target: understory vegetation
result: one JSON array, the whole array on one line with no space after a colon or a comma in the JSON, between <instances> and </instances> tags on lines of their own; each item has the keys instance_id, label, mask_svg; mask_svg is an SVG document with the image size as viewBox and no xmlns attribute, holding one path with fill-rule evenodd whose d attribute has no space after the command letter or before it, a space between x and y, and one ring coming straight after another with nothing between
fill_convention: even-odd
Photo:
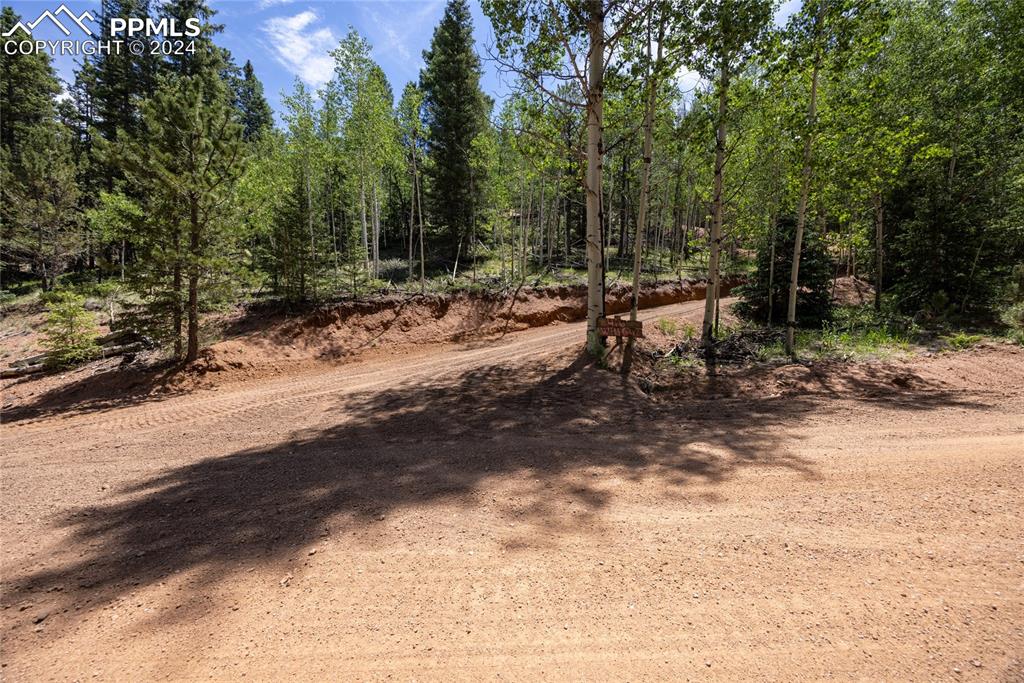
<instances>
[{"instance_id":1,"label":"understory vegetation","mask_svg":"<svg viewBox=\"0 0 1024 683\"><path fill-rule=\"evenodd\" d=\"M297 79L276 120L250 61L240 66L217 41L216 11L203 0L105 0L100 24L106 33L110 16L198 17L203 26L193 54L167 57L111 53L85 58L71 83L60 83L46 53L2 55L0 305L7 311L48 301L52 361L63 366L90 358L92 319L137 330L178 360L196 359L205 315L241 303L270 300L294 308L385 291L410 293L587 282L589 345L600 354L595 324L608 283L707 277L710 296L698 342L707 351L736 331L720 326L716 303L723 274L747 275L737 310L747 331L759 330L754 357L848 357L905 351L931 334L951 348L971 346L979 330L1024 341L1024 32L1024 0L809 0L785 22L772 21L778 6L769 0L572 0L482 0L497 41L488 55L506 74L508 93L484 93L468 0L449 0L417 80L396 88L372 57L372 46L353 28L332 51L336 75L318 90ZM874 285L874 300L861 308L834 307L832 281L853 275ZM21 19L5 6L0 21L4 33Z\"/></svg>"},{"instance_id":2,"label":"understory vegetation","mask_svg":"<svg viewBox=\"0 0 1024 683\"><path fill-rule=\"evenodd\" d=\"M796 331L792 354L785 349L785 330L779 327L767 327L741 321L733 325L722 325L710 348L700 342L693 327L678 327L673 320L659 320L658 329L674 343L670 350L654 350L654 359L672 368L683 369L703 368L711 364L731 364L832 361L869 361L966 350L984 342L1022 343L1018 329L997 327L961 329L955 324L919 323L912 317L890 310L879 313L869 304L857 306L839 305L832 307L830 320L822 325Z\"/></svg>"}]
</instances>

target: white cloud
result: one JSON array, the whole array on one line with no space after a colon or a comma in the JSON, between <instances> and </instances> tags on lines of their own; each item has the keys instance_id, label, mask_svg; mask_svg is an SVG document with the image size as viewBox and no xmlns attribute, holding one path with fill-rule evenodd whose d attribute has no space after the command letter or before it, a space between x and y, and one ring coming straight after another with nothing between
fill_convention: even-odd
<instances>
[{"instance_id":1,"label":"white cloud","mask_svg":"<svg viewBox=\"0 0 1024 683\"><path fill-rule=\"evenodd\" d=\"M389 48L397 52L403 59L410 60L413 58L407 48L404 40L392 26L384 26L384 32L388 39Z\"/></svg>"},{"instance_id":2,"label":"white cloud","mask_svg":"<svg viewBox=\"0 0 1024 683\"><path fill-rule=\"evenodd\" d=\"M379 61L386 60L393 63L396 56L402 68L415 73L421 63L419 54L415 54L408 47L412 44L417 44L426 32L430 34L442 15L446 0L421 0L415 4L407 2L380 2L362 5L365 28L364 32L374 46L374 53Z\"/></svg>"},{"instance_id":3,"label":"white cloud","mask_svg":"<svg viewBox=\"0 0 1024 683\"><path fill-rule=\"evenodd\" d=\"M274 6L281 5L290 4L296 0L259 0L258 5L258 9L263 10Z\"/></svg>"},{"instance_id":4,"label":"white cloud","mask_svg":"<svg viewBox=\"0 0 1024 683\"><path fill-rule=\"evenodd\" d=\"M382 48L399 55L402 59L409 60L413 58L406 45L406 36L399 32L394 23L388 18L383 17L379 12L369 8L364 8L364 12L369 21L369 25L379 30L379 35L370 35L371 40L380 37L384 39Z\"/></svg>"},{"instance_id":5,"label":"white cloud","mask_svg":"<svg viewBox=\"0 0 1024 683\"><path fill-rule=\"evenodd\" d=\"M334 69L334 61L329 52L337 46L339 40L328 27L320 27L321 17L312 10L307 10L295 15L271 18L263 24L263 30L270 40L270 46L276 60L287 69L308 84L315 87L322 85L331 79Z\"/></svg>"}]
</instances>

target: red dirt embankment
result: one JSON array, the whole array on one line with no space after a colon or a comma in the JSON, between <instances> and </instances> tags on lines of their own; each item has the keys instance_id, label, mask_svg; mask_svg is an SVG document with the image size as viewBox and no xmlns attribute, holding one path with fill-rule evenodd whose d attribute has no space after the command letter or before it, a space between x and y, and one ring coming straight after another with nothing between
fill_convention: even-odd
<instances>
[{"instance_id":1,"label":"red dirt embankment","mask_svg":"<svg viewBox=\"0 0 1024 683\"><path fill-rule=\"evenodd\" d=\"M61 374L43 374L1 383L5 418L13 419L101 403L115 404L128 398L180 392L296 373L316 372L326 363L346 362L355 358L407 354L427 344L437 345L498 338L505 333L560 322L580 321L586 317L586 288L582 286L558 286L493 293L466 293L419 296L385 296L359 301L344 301L308 313L287 315L252 309L226 329L225 338L201 351L199 360L182 369L139 363L123 366L119 358L100 360ZM642 309L704 299L706 284L703 280L684 280L644 287L639 298ZM627 312L630 305L631 288L619 285L609 288L605 307L609 314ZM722 296L726 296L738 280L723 281Z\"/></svg>"},{"instance_id":2,"label":"red dirt embankment","mask_svg":"<svg viewBox=\"0 0 1024 683\"><path fill-rule=\"evenodd\" d=\"M513 292L491 293L465 293L405 297L387 296L369 300L341 302L302 316L259 321L257 328L249 320L244 323L248 331L213 345L204 351L194 370L198 372L250 371L312 361L336 360L370 352L395 351L428 343L438 344L499 336L508 332L560 322L578 321L586 318L586 287L580 285L520 289ZM705 298L706 282L702 280L683 280L642 287L640 299L642 309ZM617 314L629 311L631 288L617 284L608 289L605 308L608 314ZM723 281L722 296L726 296L739 280Z\"/></svg>"},{"instance_id":3,"label":"red dirt embankment","mask_svg":"<svg viewBox=\"0 0 1024 683\"><path fill-rule=\"evenodd\" d=\"M836 304L844 306L860 306L874 301L875 291L871 283L858 277L844 276L835 279L832 288L832 299Z\"/></svg>"}]
</instances>

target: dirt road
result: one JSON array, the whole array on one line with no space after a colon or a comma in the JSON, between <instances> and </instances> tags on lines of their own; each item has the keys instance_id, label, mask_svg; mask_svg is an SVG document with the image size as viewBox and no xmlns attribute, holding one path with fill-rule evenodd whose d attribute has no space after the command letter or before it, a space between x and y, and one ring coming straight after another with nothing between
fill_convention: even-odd
<instances>
[{"instance_id":1,"label":"dirt road","mask_svg":"<svg viewBox=\"0 0 1024 683\"><path fill-rule=\"evenodd\" d=\"M434 348L396 359L338 365L302 375L4 425L0 514L3 680L483 680L743 680L1024 680L1024 355L1014 348L992 348L827 374L771 375L749 396L727 377L703 387L697 399L650 398L617 377L580 361L574 349L582 328L575 323L531 330L486 343ZM700 320L701 301L648 311L643 317Z\"/></svg>"}]
</instances>

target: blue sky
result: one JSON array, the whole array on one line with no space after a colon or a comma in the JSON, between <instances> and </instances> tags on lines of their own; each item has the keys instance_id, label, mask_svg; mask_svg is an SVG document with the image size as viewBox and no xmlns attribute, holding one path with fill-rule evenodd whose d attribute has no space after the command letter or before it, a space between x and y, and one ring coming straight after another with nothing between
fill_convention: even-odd
<instances>
[{"instance_id":1,"label":"blue sky","mask_svg":"<svg viewBox=\"0 0 1024 683\"><path fill-rule=\"evenodd\" d=\"M267 98L273 108L279 112L282 92L291 90L295 77L317 88L332 76L333 62L328 54L352 25L373 45L373 56L386 73L397 96L406 82L417 80L422 64L422 51L428 47L435 27L443 14L446 0L212 0L211 5L218 13L215 19L226 27L216 42L230 50L239 65L250 59L264 85ZM483 89L500 100L507 90L508 77L499 73L497 67L486 60L487 47L494 44L490 22L482 12L478 2L471 0L477 50L483 59ZM46 9L56 10L61 0L16 0L8 4L25 19L33 19ZM72 80L78 57L56 57L53 64L63 79ZM79 14L87 9L99 15L99 0L64 0L69 9ZM44 22L34 33L36 38L49 39L63 38L56 28ZM780 23L800 6L801 0L785 0L775 19ZM683 74L682 81L692 81L694 77Z\"/></svg>"}]
</instances>

